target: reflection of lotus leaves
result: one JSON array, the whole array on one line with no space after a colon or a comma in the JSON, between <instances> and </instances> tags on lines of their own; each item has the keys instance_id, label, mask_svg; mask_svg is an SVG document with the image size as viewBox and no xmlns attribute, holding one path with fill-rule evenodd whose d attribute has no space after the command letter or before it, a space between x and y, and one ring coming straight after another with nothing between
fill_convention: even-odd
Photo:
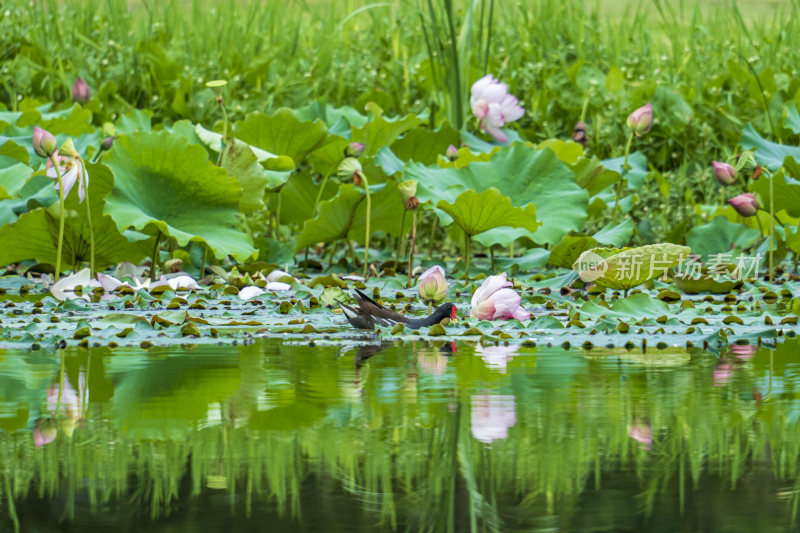
<instances>
[{"instance_id":1,"label":"reflection of lotus leaves","mask_svg":"<svg viewBox=\"0 0 800 533\"><path fill-rule=\"evenodd\" d=\"M509 428L515 425L516 419L514 395L476 395L471 397L471 427L472 435L481 442L490 443L495 440L507 438Z\"/></svg>"}]
</instances>

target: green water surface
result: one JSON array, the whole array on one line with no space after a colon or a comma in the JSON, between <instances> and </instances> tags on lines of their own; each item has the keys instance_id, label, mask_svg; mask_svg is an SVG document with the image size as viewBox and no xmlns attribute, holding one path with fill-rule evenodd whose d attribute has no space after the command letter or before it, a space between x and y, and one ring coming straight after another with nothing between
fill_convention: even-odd
<instances>
[{"instance_id":1,"label":"green water surface","mask_svg":"<svg viewBox=\"0 0 800 533\"><path fill-rule=\"evenodd\" d=\"M580 351L557 348L420 341L382 343L363 337L348 345L327 345L323 336L314 342L267 339L236 345L175 346L168 348L101 348L28 351L0 350L0 531L158 531L785 531L797 528L800 481L800 370L798 341L790 339L775 348L716 353L678 348L640 352L623 349Z\"/></svg>"}]
</instances>

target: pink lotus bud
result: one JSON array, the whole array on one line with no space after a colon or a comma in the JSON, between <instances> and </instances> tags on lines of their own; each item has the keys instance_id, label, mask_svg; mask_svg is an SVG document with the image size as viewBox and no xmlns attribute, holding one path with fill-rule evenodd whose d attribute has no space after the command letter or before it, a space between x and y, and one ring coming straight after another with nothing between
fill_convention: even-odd
<instances>
[{"instance_id":1,"label":"pink lotus bud","mask_svg":"<svg viewBox=\"0 0 800 533\"><path fill-rule=\"evenodd\" d=\"M459 154L458 155L458 150L453 144L449 145L446 151L446 156L450 161L454 161L458 158Z\"/></svg>"},{"instance_id":2,"label":"pink lotus bud","mask_svg":"<svg viewBox=\"0 0 800 533\"><path fill-rule=\"evenodd\" d=\"M721 185L726 186L731 185L736 182L737 174L736 169L728 163L712 161L712 166L714 170L714 176Z\"/></svg>"},{"instance_id":3,"label":"pink lotus bud","mask_svg":"<svg viewBox=\"0 0 800 533\"><path fill-rule=\"evenodd\" d=\"M42 157L48 157L57 151L57 142L55 137L47 131L37 126L34 127L32 145L36 154Z\"/></svg>"},{"instance_id":4,"label":"pink lotus bud","mask_svg":"<svg viewBox=\"0 0 800 533\"><path fill-rule=\"evenodd\" d=\"M418 291L420 298L427 302L438 302L442 301L446 298L448 290L448 284L445 277L445 270L440 266L436 265L425 271L419 278Z\"/></svg>"},{"instance_id":5,"label":"pink lotus bud","mask_svg":"<svg viewBox=\"0 0 800 533\"><path fill-rule=\"evenodd\" d=\"M510 319L527 320L532 314L521 307L521 297L510 287L514 285L508 281L505 272L496 276L489 276L473 295L471 302L471 316L483 320Z\"/></svg>"},{"instance_id":6,"label":"pink lotus bud","mask_svg":"<svg viewBox=\"0 0 800 533\"><path fill-rule=\"evenodd\" d=\"M759 205L753 193L744 193L728 200L738 214L745 217L754 216L759 208Z\"/></svg>"},{"instance_id":7,"label":"pink lotus bud","mask_svg":"<svg viewBox=\"0 0 800 533\"><path fill-rule=\"evenodd\" d=\"M345 157L353 157L357 158L362 154L365 148L365 144L357 142L351 142L345 150Z\"/></svg>"},{"instance_id":8,"label":"pink lotus bud","mask_svg":"<svg viewBox=\"0 0 800 533\"><path fill-rule=\"evenodd\" d=\"M114 136L110 136L103 139L101 146L101 150L105 151L110 150L113 144L114 140Z\"/></svg>"},{"instance_id":9,"label":"pink lotus bud","mask_svg":"<svg viewBox=\"0 0 800 533\"><path fill-rule=\"evenodd\" d=\"M78 77L75 82L72 88L72 99L75 103L84 104L90 100L91 96L91 92L88 86L84 80L80 77Z\"/></svg>"},{"instance_id":10,"label":"pink lotus bud","mask_svg":"<svg viewBox=\"0 0 800 533\"><path fill-rule=\"evenodd\" d=\"M649 132L653 121L652 103L648 103L632 112L627 119L627 124L633 131L637 137L639 137Z\"/></svg>"}]
</instances>

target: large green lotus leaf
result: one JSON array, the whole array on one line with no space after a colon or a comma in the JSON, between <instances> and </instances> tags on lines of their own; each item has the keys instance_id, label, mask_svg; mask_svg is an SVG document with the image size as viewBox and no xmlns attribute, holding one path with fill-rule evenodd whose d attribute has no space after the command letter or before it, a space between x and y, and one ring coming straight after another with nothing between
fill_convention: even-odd
<instances>
[{"instance_id":1,"label":"large green lotus leaf","mask_svg":"<svg viewBox=\"0 0 800 533\"><path fill-rule=\"evenodd\" d=\"M335 197L320 203L317 217L307 220L300 235L297 239L297 250L318 242L331 242L346 237L361 244L365 243L366 197L362 188L349 184L342 184ZM394 181L383 184L370 186L371 200L370 233L381 231L395 236L399 234L399 226L404 205Z\"/></svg>"},{"instance_id":2,"label":"large green lotus leaf","mask_svg":"<svg viewBox=\"0 0 800 533\"><path fill-rule=\"evenodd\" d=\"M755 155L757 162L774 171L778 170L783 164L785 159L790 156L796 160L800 160L800 147L783 145L769 141L761 137L754 129L751 124L747 124L742 133L742 138L739 143L746 149L755 149Z\"/></svg>"},{"instance_id":3,"label":"large green lotus leaf","mask_svg":"<svg viewBox=\"0 0 800 533\"><path fill-rule=\"evenodd\" d=\"M790 130L796 135L800 134L800 113L798 113L796 102L792 101L787 104L785 108L786 112L786 117L784 118L783 127Z\"/></svg>"},{"instance_id":4,"label":"large green lotus leaf","mask_svg":"<svg viewBox=\"0 0 800 533\"><path fill-rule=\"evenodd\" d=\"M31 175L33 171L29 166L13 158L4 155L0 155L0 200L11 198L20 190Z\"/></svg>"},{"instance_id":5,"label":"large green lotus leaf","mask_svg":"<svg viewBox=\"0 0 800 533\"><path fill-rule=\"evenodd\" d=\"M213 152L219 153L222 145L222 134L205 129L202 125L198 124L194 126L194 132L199 139ZM280 157L252 145L247 145L251 150L259 162L271 160ZM290 164L288 170L295 168L294 161L289 158ZM248 144L240 140L237 141L241 144Z\"/></svg>"},{"instance_id":6,"label":"large green lotus leaf","mask_svg":"<svg viewBox=\"0 0 800 533\"><path fill-rule=\"evenodd\" d=\"M351 141L358 142L365 144L364 154L369 155L375 155L381 147L391 145L399 136L417 126L422 122L417 116L411 114L402 118L390 119L383 118L380 108L371 103L366 106L372 114L372 119L363 126L359 128L353 128L351 134Z\"/></svg>"},{"instance_id":7,"label":"large green lotus leaf","mask_svg":"<svg viewBox=\"0 0 800 533\"><path fill-rule=\"evenodd\" d=\"M610 223L593 236L577 235L564 237L559 244L552 249L548 263L558 267L570 268L584 251L597 247L602 244L618 247L624 246L630 239L633 233L633 223L629 218L615 226Z\"/></svg>"},{"instance_id":8,"label":"large green lotus leaf","mask_svg":"<svg viewBox=\"0 0 800 533\"><path fill-rule=\"evenodd\" d=\"M300 250L308 246L320 242L329 243L346 237L352 225L355 209L364 198L363 192L351 184L344 184L339 187L338 193L332 198L320 203L316 218L306 220L302 232L297 238L296 250Z\"/></svg>"},{"instance_id":9,"label":"large green lotus leaf","mask_svg":"<svg viewBox=\"0 0 800 533\"><path fill-rule=\"evenodd\" d=\"M589 194L577 185L573 172L548 149L538 150L522 143L516 143L500 150L488 162L475 162L464 168L446 168L430 167L417 163L410 163L405 167L404 179L416 179L418 183L417 197L422 201L436 203L440 201L453 204L459 195L468 190L480 192L494 187L502 194L510 198L514 207L523 207L533 203L536 207L536 213L541 225L535 233L529 235L536 244L555 244L570 231L578 231L585 220Z\"/></svg>"},{"instance_id":10,"label":"large green lotus leaf","mask_svg":"<svg viewBox=\"0 0 800 533\"><path fill-rule=\"evenodd\" d=\"M370 234L381 231L394 236L398 236L400 232L400 223L402 219L404 208L404 202L397 188L396 182L389 180L384 184L370 187L371 199ZM360 244L364 244L366 215L366 201L362 201L357 205L348 237ZM411 219L410 214L406 218L406 232L410 227Z\"/></svg>"},{"instance_id":11,"label":"large green lotus leaf","mask_svg":"<svg viewBox=\"0 0 800 533\"><path fill-rule=\"evenodd\" d=\"M559 139L549 139L537 144L537 149L547 148L553 151L561 161L568 165L574 165L583 157L584 151L583 147L579 144L570 140L566 141Z\"/></svg>"},{"instance_id":12,"label":"large green lotus leaf","mask_svg":"<svg viewBox=\"0 0 800 533\"><path fill-rule=\"evenodd\" d=\"M265 208L263 200L265 189L275 189L285 184L290 176L290 172L268 171L264 169L251 149L247 144L232 139L224 149L221 162L228 175L237 179L241 185L242 191L241 210L246 213Z\"/></svg>"},{"instance_id":13,"label":"large green lotus leaf","mask_svg":"<svg viewBox=\"0 0 800 533\"><path fill-rule=\"evenodd\" d=\"M792 252L796 254L800 254L800 227L792 228L786 227L786 245Z\"/></svg>"},{"instance_id":14,"label":"large green lotus leaf","mask_svg":"<svg viewBox=\"0 0 800 533\"><path fill-rule=\"evenodd\" d=\"M773 200L775 213L785 210L789 216L796 218L800 217L800 180L784 175L784 172L777 172L773 177ZM760 179L750 182L749 189L754 192L758 193L763 204L761 207L768 211L770 194L769 190L770 180L764 177ZM785 159L784 168L788 174L800 177L800 165L790 156Z\"/></svg>"},{"instance_id":15,"label":"large green lotus leaf","mask_svg":"<svg viewBox=\"0 0 800 533\"><path fill-rule=\"evenodd\" d=\"M325 190L320 194L321 183L315 183L309 171L305 170L295 174L291 175L285 186L281 188L279 193L280 201L280 220L282 224L294 224L301 225L308 220L314 218L314 206L318 195L321 201L328 200L336 194L339 186L338 181L331 179L325 180ZM277 209L277 195L271 195L270 206L273 211Z\"/></svg>"},{"instance_id":16,"label":"large green lotus leaf","mask_svg":"<svg viewBox=\"0 0 800 533\"><path fill-rule=\"evenodd\" d=\"M647 174L647 158L640 152L635 152L629 155L628 164L631 167L625 175L627 183L627 188L632 190L640 189L644 184ZM619 157L602 161L603 166L609 170L622 176L624 161L624 157Z\"/></svg>"},{"instance_id":17,"label":"large green lotus leaf","mask_svg":"<svg viewBox=\"0 0 800 533\"><path fill-rule=\"evenodd\" d=\"M0 155L5 156L27 165L30 163L30 157L27 149L12 140L8 139L0 144Z\"/></svg>"},{"instance_id":18,"label":"large green lotus leaf","mask_svg":"<svg viewBox=\"0 0 800 533\"><path fill-rule=\"evenodd\" d=\"M151 124L153 115L152 111L139 109L134 110L119 117L115 124L115 135L121 135L130 134L138 132L150 132L152 128Z\"/></svg>"},{"instance_id":19,"label":"large green lotus leaf","mask_svg":"<svg viewBox=\"0 0 800 533\"><path fill-rule=\"evenodd\" d=\"M575 174L578 185L587 190L590 196L594 196L611 185L617 182L621 179L621 175L617 172L606 168L600 160L595 157L581 159L572 167Z\"/></svg>"},{"instance_id":20,"label":"large green lotus leaf","mask_svg":"<svg viewBox=\"0 0 800 533\"><path fill-rule=\"evenodd\" d=\"M495 188L490 188L479 193L472 190L466 191L460 194L452 204L440 199L436 206L449 214L457 225L466 233L471 236L483 233L494 228L503 226L526 229L534 233L538 226L536 218L536 208L532 202L524 207L514 207L510 199Z\"/></svg>"},{"instance_id":21,"label":"large green lotus leaf","mask_svg":"<svg viewBox=\"0 0 800 533\"><path fill-rule=\"evenodd\" d=\"M563 236L561 241L555 246L552 249L548 260L548 264L557 267L569 268L573 265L583 252L598 247L599 243L592 237L584 235Z\"/></svg>"},{"instance_id":22,"label":"large green lotus leaf","mask_svg":"<svg viewBox=\"0 0 800 533\"><path fill-rule=\"evenodd\" d=\"M613 246L619 248L627 244L633 235L634 227L633 222L630 217L615 226L610 222L593 236L595 240L601 244Z\"/></svg>"},{"instance_id":23,"label":"large green lotus leaf","mask_svg":"<svg viewBox=\"0 0 800 533\"><path fill-rule=\"evenodd\" d=\"M600 277L584 278L590 281L594 281L599 286L613 289L626 290L647 282L662 275L666 269L676 266L686 258L690 252L689 247L666 243L658 244L620 250L611 248L596 248L584 252L572 266L575 271L581 274L584 266L597 263L597 257L602 258L605 269Z\"/></svg>"},{"instance_id":24,"label":"large green lotus leaf","mask_svg":"<svg viewBox=\"0 0 800 533\"><path fill-rule=\"evenodd\" d=\"M450 145L459 145L460 135L455 129L447 124L435 131L423 126L419 126L407 132L400 138L390 145L391 150L401 161L414 161L428 165L437 164L438 156L445 154Z\"/></svg>"},{"instance_id":25,"label":"large green lotus leaf","mask_svg":"<svg viewBox=\"0 0 800 533\"><path fill-rule=\"evenodd\" d=\"M272 116L257 112L250 113L243 121L236 122L233 128L235 136L245 142L274 154L288 156L298 165L312 151L319 147L327 135L327 127L320 119L313 122L304 122L297 118L291 109L280 109Z\"/></svg>"},{"instance_id":26,"label":"large green lotus leaf","mask_svg":"<svg viewBox=\"0 0 800 533\"><path fill-rule=\"evenodd\" d=\"M240 214L239 205L242 198L241 186L237 180L228 176L225 171L209 162L205 149L166 132L153 133L137 133L117 139L104 161L114 172L114 188L107 198L104 212L110 214L121 231L132 228L154 234L158 231L175 239L181 247L192 241L206 242L216 257L230 255L239 260L247 260L254 251L250 237L237 228L237 218Z\"/></svg>"},{"instance_id":27,"label":"large green lotus leaf","mask_svg":"<svg viewBox=\"0 0 800 533\"><path fill-rule=\"evenodd\" d=\"M308 161L316 172L323 176L330 176L336 172L340 164L345 157L345 150L350 143L344 138L336 135L329 135L320 146L308 155Z\"/></svg>"},{"instance_id":28,"label":"large green lotus leaf","mask_svg":"<svg viewBox=\"0 0 800 533\"><path fill-rule=\"evenodd\" d=\"M725 216L718 216L709 223L694 227L688 233L686 239L687 244L695 254L699 254L704 259L713 254L724 253L729 253L734 249L743 249L753 245L760 234L758 230L750 228L742 224L736 224L729 222Z\"/></svg>"},{"instance_id":29,"label":"large green lotus leaf","mask_svg":"<svg viewBox=\"0 0 800 533\"><path fill-rule=\"evenodd\" d=\"M0 263L4 265L30 259L43 263L55 265L57 257L57 244L59 228L59 205L56 201L49 209L41 207L21 215L15 223L0 228L0 241L3 245L0 249ZM95 267L100 270L123 261L137 262L148 255L152 249L148 241L131 242L121 234L111 217L103 212L103 200L112 188L114 181L109 169L101 164L88 164L87 168L90 178L89 196L95 240ZM62 266L68 268L90 260L90 235L85 216L85 203L78 204L77 187L74 187L66 199L66 210L69 215L65 220L64 243L62 253Z\"/></svg>"},{"instance_id":30,"label":"large green lotus leaf","mask_svg":"<svg viewBox=\"0 0 800 533\"><path fill-rule=\"evenodd\" d=\"M63 134L75 137L94 132L94 128L91 123L92 117L91 111L76 104L70 108L54 112L43 113L40 120L35 124L40 127L54 134ZM23 128L23 120L20 120L17 125Z\"/></svg>"}]
</instances>

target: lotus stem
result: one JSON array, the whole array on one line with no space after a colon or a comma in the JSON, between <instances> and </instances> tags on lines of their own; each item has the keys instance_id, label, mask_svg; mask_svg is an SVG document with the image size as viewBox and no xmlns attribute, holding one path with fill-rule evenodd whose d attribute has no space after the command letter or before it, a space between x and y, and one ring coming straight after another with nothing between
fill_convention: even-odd
<instances>
[{"instance_id":1,"label":"lotus stem","mask_svg":"<svg viewBox=\"0 0 800 533\"><path fill-rule=\"evenodd\" d=\"M59 188L60 219L59 226L59 231L57 249L56 267L55 276L55 282L59 281L61 265L63 242L65 223L65 205L64 190L60 166L56 160L54 153L50 158L52 163L56 170L58 180Z\"/></svg>"},{"instance_id":2,"label":"lotus stem","mask_svg":"<svg viewBox=\"0 0 800 533\"><path fill-rule=\"evenodd\" d=\"M410 288L411 284L413 261L413 257L415 249L416 234L417 220L417 209L413 209L412 226L410 243L409 256L408 263L407 284L406 288Z\"/></svg>"},{"instance_id":3,"label":"lotus stem","mask_svg":"<svg viewBox=\"0 0 800 533\"><path fill-rule=\"evenodd\" d=\"M769 202L770 216L769 239L769 282L773 284L773 259L774 237L774 202L773 187L774 175L769 175Z\"/></svg>"},{"instance_id":4,"label":"lotus stem","mask_svg":"<svg viewBox=\"0 0 800 533\"><path fill-rule=\"evenodd\" d=\"M404 238L403 240L404 224L407 211L408 210L404 209L401 219L400 230L395 257L395 267L397 271L399 264L400 258L403 254L403 248Z\"/></svg>"},{"instance_id":5,"label":"lotus stem","mask_svg":"<svg viewBox=\"0 0 800 533\"><path fill-rule=\"evenodd\" d=\"M628 137L624 154L624 159L621 177L620 181L618 182L615 205L612 217L612 223L616 223L618 211L621 211L620 203L623 186L628 169L628 164L630 149L634 135L632 131Z\"/></svg>"},{"instance_id":6,"label":"lotus stem","mask_svg":"<svg viewBox=\"0 0 800 533\"><path fill-rule=\"evenodd\" d=\"M279 229L280 225L281 203L281 197L279 193L277 193L277 203L276 207L275 220L274 234L276 240L280 240L280 233Z\"/></svg>"},{"instance_id":7,"label":"lotus stem","mask_svg":"<svg viewBox=\"0 0 800 533\"><path fill-rule=\"evenodd\" d=\"M465 270L466 281L468 282L470 278L469 274L470 270L470 235L464 231L465 238L464 236L464 252L466 265Z\"/></svg>"},{"instance_id":8,"label":"lotus stem","mask_svg":"<svg viewBox=\"0 0 800 533\"><path fill-rule=\"evenodd\" d=\"M88 173L82 160L81 165L82 171L81 178L83 182L86 198L85 196L87 222L89 231L90 247L90 276L94 278L95 270L95 246L93 228L90 206L90 198L88 178Z\"/></svg>"},{"instance_id":9,"label":"lotus stem","mask_svg":"<svg viewBox=\"0 0 800 533\"><path fill-rule=\"evenodd\" d=\"M222 97L220 95L217 100L223 116L223 133L221 141L220 151L217 166L221 166L223 154L226 146L228 123L228 118L227 114Z\"/></svg>"},{"instance_id":10,"label":"lotus stem","mask_svg":"<svg viewBox=\"0 0 800 533\"><path fill-rule=\"evenodd\" d=\"M157 265L158 260L157 260L160 242L162 235L161 231L157 229L153 251L151 258L151 263L150 274L151 282L155 282L156 273Z\"/></svg>"},{"instance_id":11,"label":"lotus stem","mask_svg":"<svg viewBox=\"0 0 800 533\"><path fill-rule=\"evenodd\" d=\"M370 239L371 235L370 231L371 213L371 199L368 179L363 173L361 174L366 194L366 217L365 240L364 262L363 269L363 276L366 280L368 276L369 270L369 257Z\"/></svg>"},{"instance_id":12,"label":"lotus stem","mask_svg":"<svg viewBox=\"0 0 800 533\"><path fill-rule=\"evenodd\" d=\"M200 272L201 279L204 275L207 262L208 245L207 242L204 242L204 247L202 260Z\"/></svg>"}]
</instances>

